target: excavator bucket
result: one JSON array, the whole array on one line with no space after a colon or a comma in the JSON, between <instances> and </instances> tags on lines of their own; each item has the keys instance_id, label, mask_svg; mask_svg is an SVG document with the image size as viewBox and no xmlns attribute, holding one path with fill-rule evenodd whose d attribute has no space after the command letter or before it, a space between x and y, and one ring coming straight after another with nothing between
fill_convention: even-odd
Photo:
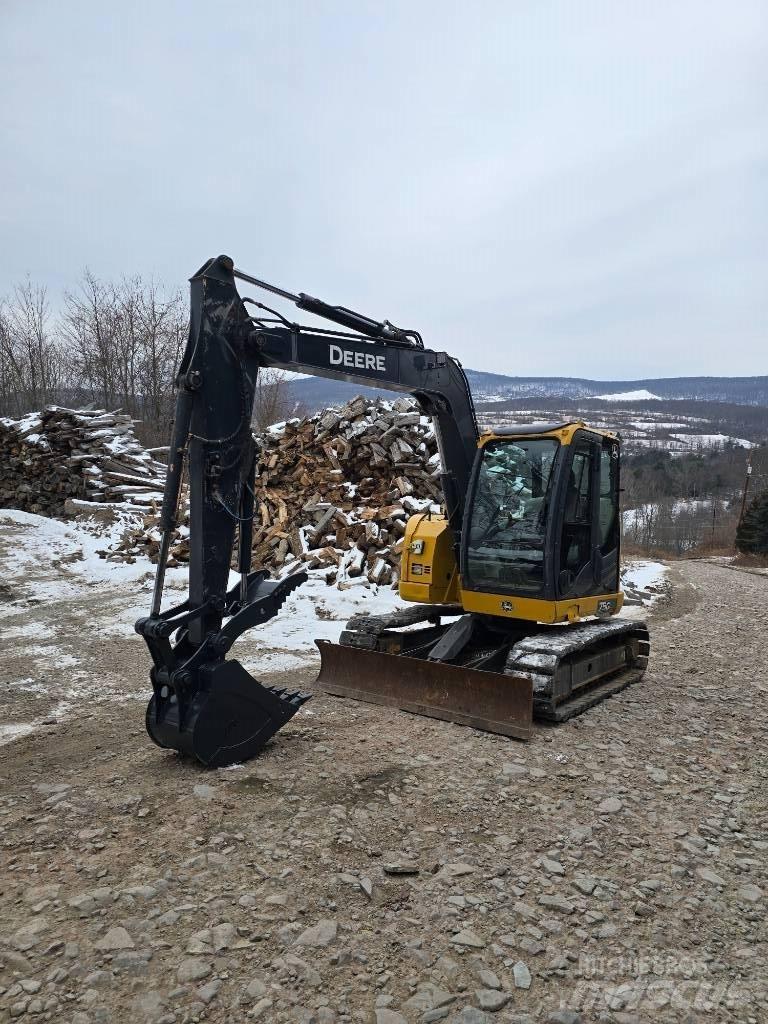
<instances>
[{"instance_id":1,"label":"excavator bucket","mask_svg":"<svg viewBox=\"0 0 768 1024\"><path fill-rule=\"evenodd\" d=\"M386 706L522 740L530 739L532 731L533 685L530 678L487 671L336 644L326 640L315 640L321 656L321 667L316 683L328 694Z\"/></svg>"},{"instance_id":2,"label":"excavator bucket","mask_svg":"<svg viewBox=\"0 0 768 1024\"><path fill-rule=\"evenodd\" d=\"M176 695L153 695L146 712L146 728L153 741L160 746L191 755L207 767L220 767L248 760L254 756L309 698L310 694L265 686L254 679L239 662L233 660L203 667L199 672L199 688L181 708Z\"/></svg>"}]
</instances>

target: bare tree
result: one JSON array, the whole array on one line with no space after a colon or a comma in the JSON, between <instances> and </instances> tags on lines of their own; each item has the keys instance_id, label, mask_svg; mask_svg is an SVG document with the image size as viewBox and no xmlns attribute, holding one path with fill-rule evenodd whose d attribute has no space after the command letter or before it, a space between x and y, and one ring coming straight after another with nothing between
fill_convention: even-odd
<instances>
[{"instance_id":1,"label":"bare tree","mask_svg":"<svg viewBox=\"0 0 768 1024\"><path fill-rule=\"evenodd\" d=\"M28 278L24 283L16 286L11 297L0 302L0 398L5 412L18 415L30 408L39 408L54 399L63 379L62 349L50 327L50 311L45 287L34 285Z\"/></svg>"},{"instance_id":2,"label":"bare tree","mask_svg":"<svg viewBox=\"0 0 768 1024\"><path fill-rule=\"evenodd\" d=\"M177 292L165 298L155 282L151 281L136 291L136 311L141 340L141 358L137 380L137 388L141 398L140 416L154 431L153 443L164 437L173 412L172 393L188 329L187 311L181 295Z\"/></svg>"},{"instance_id":3,"label":"bare tree","mask_svg":"<svg viewBox=\"0 0 768 1024\"><path fill-rule=\"evenodd\" d=\"M6 311L6 300L1 300L0 305L0 414L17 417L21 413L20 402L20 396L21 376L11 330Z\"/></svg>"},{"instance_id":4,"label":"bare tree","mask_svg":"<svg viewBox=\"0 0 768 1024\"><path fill-rule=\"evenodd\" d=\"M119 396L116 336L116 322L117 314L113 287L98 280L86 267L77 291L65 293L65 310L62 321L62 330L70 348L80 387L107 408L116 408Z\"/></svg>"},{"instance_id":5,"label":"bare tree","mask_svg":"<svg viewBox=\"0 0 768 1024\"><path fill-rule=\"evenodd\" d=\"M286 419L294 411L292 406L289 387L289 380L285 373L279 370L271 368L260 368L256 385L252 425L258 433L273 424Z\"/></svg>"},{"instance_id":6,"label":"bare tree","mask_svg":"<svg viewBox=\"0 0 768 1024\"><path fill-rule=\"evenodd\" d=\"M124 279L117 284L101 281L86 269L77 291L66 293L63 327L77 370L80 386L85 394L109 408L123 407L142 422L138 431L143 441L154 443L165 438L171 407L173 385L187 329L186 311L178 291L166 296L155 281L144 282L140 276Z\"/></svg>"}]
</instances>

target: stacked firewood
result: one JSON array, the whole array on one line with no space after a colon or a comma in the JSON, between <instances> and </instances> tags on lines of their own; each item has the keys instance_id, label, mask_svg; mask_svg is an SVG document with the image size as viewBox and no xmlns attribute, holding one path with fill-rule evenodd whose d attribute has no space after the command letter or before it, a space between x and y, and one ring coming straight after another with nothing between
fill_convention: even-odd
<instances>
[{"instance_id":1,"label":"stacked firewood","mask_svg":"<svg viewBox=\"0 0 768 1024\"><path fill-rule=\"evenodd\" d=\"M254 535L254 564L271 568L280 575L301 568L329 570L329 581L345 584L359 577L380 585L396 582L407 519L413 513L425 510L442 499L439 481L440 466L432 420L422 415L413 401L405 398L392 403L358 397L341 409L325 411L318 416L272 428L262 435L256 494L256 519Z\"/></svg>"},{"instance_id":2,"label":"stacked firewood","mask_svg":"<svg viewBox=\"0 0 768 1024\"><path fill-rule=\"evenodd\" d=\"M162 498L165 469L134 437L132 418L126 414L101 410L75 410L51 406L38 413L33 413L18 420L0 419L0 507L12 508L59 518L110 508L116 511L138 513L153 509Z\"/></svg>"},{"instance_id":3,"label":"stacked firewood","mask_svg":"<svg viewBox=\"0 0 768 1024\"><path fill-rule=\"evenodd\" d=\"M328 409L314 416L273 426L257 437L258 451L253 540L253 566L271 569L278 577L302 569L324 571L326 580L343 588L356 582L383 585L396 583L407 519L411 514L435 508L442 499L439 479L440 463L433 425L410 398L388 402L357 397L340 409ZM115 555L146 554L156 562L160 541L156 515L147 515L142 529L128 531ZM188 561L189 553L187 519L178 529L171 548L171 565Z\"/></svg>"}]
</instances>

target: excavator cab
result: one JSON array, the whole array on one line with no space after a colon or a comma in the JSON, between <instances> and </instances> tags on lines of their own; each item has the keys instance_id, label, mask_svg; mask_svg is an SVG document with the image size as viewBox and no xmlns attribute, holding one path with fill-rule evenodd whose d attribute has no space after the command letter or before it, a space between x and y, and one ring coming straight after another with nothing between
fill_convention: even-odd
<instances>
[{"instance_id":1,"label":"excavator cab","mask_svg":"<svg viewBox=\"0 0 768 1024\"><path fill-rule=\"evenodd\" d=\"M405 600L431 604L459 602L469 612L532 622L573 622L586 617L613 614L621 608L623 598L619 585L619 478L620 444L618 435L592 429L581 423L523 425L481 434L469 486L459 545L455 543L449 522L442 516L414 516L409 524L403 555L400 594Z\"/></svg>"},{"instance_id":2,"label":"excavator cab","mask_svg":"<svg viewBox=\"0 0 768 1024\"><path fill-rule=\"evenodd\" d=\"M522 426L481 436L463 532L461 586L462 595L474 594L477 610L543 622L571 621L592 615L618 611L622 601L619 585L619 438L614 434L596 431L580 423Z\"/></svg>"}]
</instances>

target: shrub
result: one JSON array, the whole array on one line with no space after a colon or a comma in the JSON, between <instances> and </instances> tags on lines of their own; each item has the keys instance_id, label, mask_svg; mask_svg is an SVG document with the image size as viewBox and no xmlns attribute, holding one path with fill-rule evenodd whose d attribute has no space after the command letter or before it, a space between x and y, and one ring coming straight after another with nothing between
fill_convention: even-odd
<instances>
[{"instance_id":1,"label":"shrub","mask_svg":"<svg viewBox=\"0 0 768 1024\"><path fill-rule=\"evenodd\" d=\"M737 530L736 543L738 550L744 553L768 555L768 488L755 497L746 510L742 521Z\"/></svg>"}]
</instances>

